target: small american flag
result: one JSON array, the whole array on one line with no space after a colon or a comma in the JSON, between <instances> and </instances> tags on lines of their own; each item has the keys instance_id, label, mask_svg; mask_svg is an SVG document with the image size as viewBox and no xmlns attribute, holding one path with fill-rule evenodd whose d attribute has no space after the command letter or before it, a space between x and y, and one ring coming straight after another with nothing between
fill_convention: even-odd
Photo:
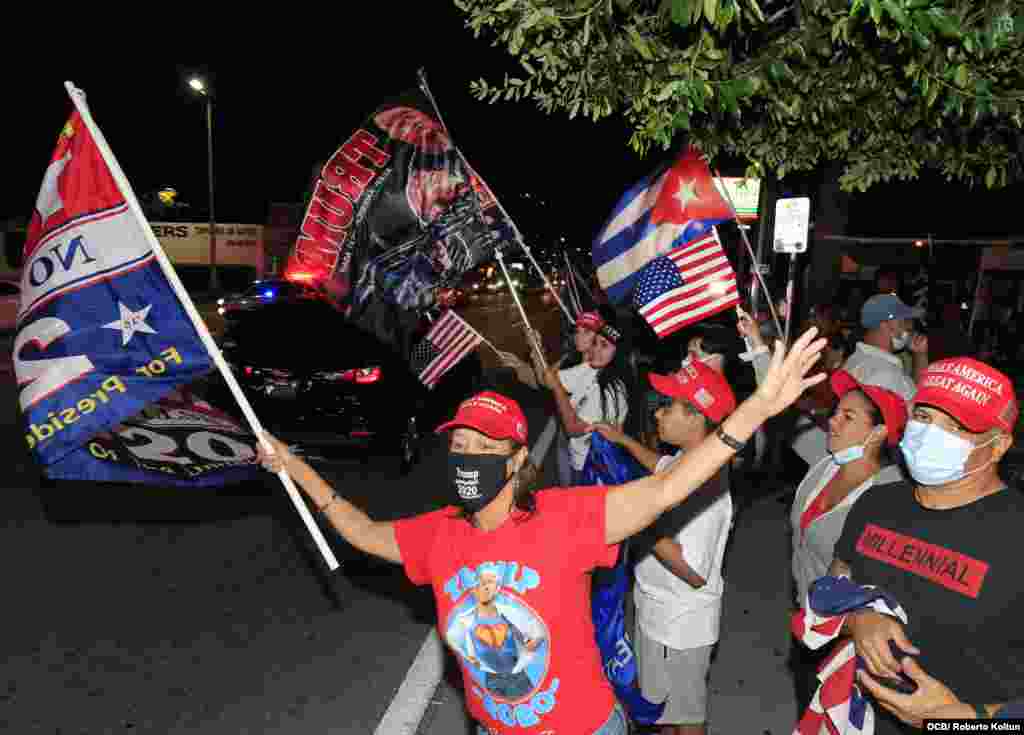
<instances>
[{"instance_id":1,"label":"small american flag","mask_svg":"<svg viewBox=\"0 0 1024 735\"><path fill-rule=\"evenodd\" d=\"M455 313L449 310L433 324L422 341L413 349L411 361L413 370L424 385L432 389L443 375L483 341L483 337Z\"/></svg>"},{"instance_id":2,"label":"small american flag","mask_svg":"<svg viewBox=\"0 0 1024 735\"><path fill-rule=\"evenodd\" d=\"M739 303L735 273L714 230L710 229L691 241L670 251L651 262L642 272L634 298L635 305L660 338L731 307Z\"/></svg>"}]
</instances>

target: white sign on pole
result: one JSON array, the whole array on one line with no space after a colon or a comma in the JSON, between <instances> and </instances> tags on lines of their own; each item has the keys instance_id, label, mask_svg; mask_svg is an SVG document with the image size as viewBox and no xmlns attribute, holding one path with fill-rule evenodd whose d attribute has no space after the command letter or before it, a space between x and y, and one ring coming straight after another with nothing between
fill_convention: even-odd
<instances>
[{"instance_id":1,"label":"white sign on pole","mask_svg":"<svg viewBox=\"0 0 1024 735\"><path fill-rule=\"evenodd\" d=\"M806 252L808 240L810 207L810 199L805 197L779 199L776 204L774 235L774 252L794 254Z\"/></svg>"}]
</instances>

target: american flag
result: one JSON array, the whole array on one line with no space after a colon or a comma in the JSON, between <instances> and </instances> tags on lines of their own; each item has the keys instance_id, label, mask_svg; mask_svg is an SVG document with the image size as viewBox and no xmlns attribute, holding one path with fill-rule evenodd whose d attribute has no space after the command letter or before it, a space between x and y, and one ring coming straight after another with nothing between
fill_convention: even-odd
<instances>
[{"instance_id":1,"label":"american flag","mask_svg":"<svg viewBox=\"0 0 1024 735\"><path fill-rule=\"evenodd\" d=\"M871 735L874 731L874 710L856 683L856 671L864 668L864 662L856 655L854 643L849 641L837 648L819 669L817 677L821 683L808 708L795 728L793 735L820 735L823 731L832 734ZM806 595L803 607L794 615L791 627L795 636L810 648L817 649L838 638L847 613L867 608L895 617L906 625L907 615L898 603L878 588L858 585L845 577L826 576L815 581Z\"/></svg>"},{"instance_id":2,"label":"american flag","mask_svg":"<svg viewBox=\"0 0 1024 735\"><path fill-rule=\"evenodd\" d=\"M422 341L413 349L411 361L413 370L421 381L427 388L433 388L445 373L479 345L484 338L455 313L449 310L433 324Z\"/></svg>"},{"instance_id":3,"label":"american flag","mask_svg":"<svg viewBox=\"0 0 1024 735\"><path fill-rule=\"evenodd\" d=\"M635 305L660 338L731 307L739 303L736 276L714 229L709 227L706 231L680 247L675 248L651 262L642 272L634 298Z\"/></svg>"}]
</instances>

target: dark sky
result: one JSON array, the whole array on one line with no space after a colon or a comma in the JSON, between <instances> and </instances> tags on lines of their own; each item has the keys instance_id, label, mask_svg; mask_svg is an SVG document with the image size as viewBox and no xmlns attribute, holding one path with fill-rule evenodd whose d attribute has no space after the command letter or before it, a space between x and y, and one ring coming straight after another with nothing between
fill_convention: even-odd
<instances>
[{"instance_id":1,"label":"dark sky","mask_svg":"<svg viewBox=\"0 0 1024 735\"><path fill-rule=\"evenodd\" d=\"M18 101L17 109L5 114L6 139L0 217L27 216L31 211L42 176L70 106L62 84L67 78L86 91L92 112L138 195L169 185L179 190L179 199L205 209L207 194L204 105L188 90L184 80L190 69L210 73L216 92L214 140L217 220L263 222L269 201L298 201L308 185L314 164L327 158L383 99L414 85L416 68L426 66L432 89L458 146L487 181L528 238L543 242L564 235L577 242L588 243L621 193L661 159L658 151L642 161L627 148L628 133L622 121L569 121L562 113L547 117L528 103L480 104L469 95L468 82L484 74L493 82L516 67L506 54L462 27L462 15L448 3L429 3L432 11L418 10L402 24L403 32L390 28L380 42L339 36L335 53L306 61L298 51L248 51L234 59L205 65L165 64L149 59L134 67L82 63L80 54L62 70L13 73L5 78L5 98ZM883 186L853 200L850 233L880 234L994 235L1023 232L1014 215L1024 189L1020 185L996 194L947 184L936 178L927 184Z\"/></svg>"}]
</instances>

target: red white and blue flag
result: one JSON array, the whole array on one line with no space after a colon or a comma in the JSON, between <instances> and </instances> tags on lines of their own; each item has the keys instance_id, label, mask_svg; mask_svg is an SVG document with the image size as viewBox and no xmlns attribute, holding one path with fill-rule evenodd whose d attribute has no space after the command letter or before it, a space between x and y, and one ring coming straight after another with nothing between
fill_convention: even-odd
<instances>
[{"instance_id":1,"label":"red white and blue flag","mask_svg":"<svg viewBox=\"0 0 1024 735\"><path fill-rule=\"evenodd\" d=\"M120 171L87 110L83 92L72 90L76 108L62 130L38 196L25 245L21 300L13 357L25 427L25 439L37 460L54 475L67 477L85 473L79 465L110 449L89 443L96 436L125 430L122 424L165 395L212 370L211 359L156 257L156 244L130 189L123 191L114 172ZM117 464L144 474L168 463L181 466L197 461L165 438L131 429L131 438L121 442L127 454ZM237 453L215 453L227 462Z\"/></svg>"},{"instance_id":2,"label":"red white and blue flag","mask_svg":"<svg viewBox=\"0 0 1024 735\"><path fill-rule=\"evenodd\" d=\"M660 256L707 233L713 225L733 219L732 210L716 188L709 168L697 148L690 146L669 168L654 171L623 195L596 239L592 249L592 256L600 284L612 303L624 303L636 287L640 273L646 266Z\"/></svg>"},{"instance_id":3,"label":"red white and blue flag","mask_svg":"<svg viewBox=\"0 0 1024 735\"><path fill-rule=\"evenodd\" d=\"M648 264L641 272L634 297L634 305L660 338L736 305L739 301L736 276L714 228L710 226L710 231L702 233L693 240L672 250Z\"/></svg>"},{"instance_id":4,"label":"red white and blue flag","mask_svg":"<svg viewBox=\"0 0 1024 735\"><path fill-rule=\"evenodd\" d=\"M483 337L453 311L448 310L433 324L423 339L414 349L412 355L412 365L413 371L427 388L433 388L444 375L483 341Z\"/></svg>"},{"instance_id":5,"label":"red white and blue flag","mask_svg":"<svg viewBox=\"0 0 1024 735\"><path fill-rule=\"evenodd\" d=\"M794 735L871 735L874 731L874 710L856 682L856 672L864 667L864 663L856 654L853 642L849 641L835 650L819 669L817 676L821 683L810 704L794 730ZM835 640L838 636L848 613L867 608L895 617L906 625L907 614L896 601L876 587L858 585L844 577L825 576L815 581L809 590L801 610L794 614L791 625L793 634L810 649L817 649Z\"/></svg>"}]
</instances>

